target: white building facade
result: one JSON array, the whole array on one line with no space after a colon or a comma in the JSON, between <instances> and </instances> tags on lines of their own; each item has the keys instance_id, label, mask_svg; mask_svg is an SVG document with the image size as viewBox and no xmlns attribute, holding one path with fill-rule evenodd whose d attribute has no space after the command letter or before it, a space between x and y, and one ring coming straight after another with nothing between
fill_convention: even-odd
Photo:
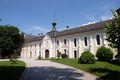
<instances>
[{"instance_id":1,"label":"white building facade","mask_svg":"<svg viewBox=\"0 0 120 80\"><path fill-rule=\"evenodd\" d=\"M113 20L109 20L105 21L99 22L96 23L87 25L74 28L70 29L68 29L61 31L56 31L55 25L53 22L53 30L49 32L44 35L39 36L27 35L25 33L25 41L23 45L21 53L21 57L35 58L39 58L37 57L40 56L43 58L57 58L57 53L58 51L62 53L60 54L67 54L68 56L68 58L79 58L81 56L82 52L86 51L90 51L92 54L96 55L96 53L97 49L101 46L109 47L109 43L105 40L106 35L105 30L105 22L109 23ZM114 49L113 51L115 52Z\"/></svg>"}]
</instances>

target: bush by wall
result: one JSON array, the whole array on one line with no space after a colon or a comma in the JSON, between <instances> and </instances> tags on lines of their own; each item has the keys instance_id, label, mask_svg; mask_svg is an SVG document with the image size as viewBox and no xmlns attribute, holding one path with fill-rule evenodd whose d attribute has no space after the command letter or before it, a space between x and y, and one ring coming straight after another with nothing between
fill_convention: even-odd
<instances>
[{"instance_id":1,"label":"bush by wall","mask_svg":"<svg viewBox=\"0 0 120 80\"><path fill-rule=\"evenodd\" d=\"M94 55L90 52L88 51L84 51L86 52L83 52L81 56L78 60L79 63L90 64L94 64L95 63L95 59Z\"/></svg>"},{"instance_id":2,"label":"bush by wall","mask_svg":"<svg viewBox=\"0 0 120 80\"><path fill-rule=\"evenodd\" d=\"M113 51L112 53L111 49L107 48L103 46L99 48L98 49L96 54L96 58L97 56L98 60L103 61L110 61L113 57Z\"/></svg>"},{"instance_id":3,"label":"bush by wall","mask_svg":"<svg viewBox=\"0 0 120 80\"><path fill-rule=\"evenodd\" d=\"M62 54L61 57L64 58L68 58L68 55L66 54Z\"/></svg>"}]
</instances>

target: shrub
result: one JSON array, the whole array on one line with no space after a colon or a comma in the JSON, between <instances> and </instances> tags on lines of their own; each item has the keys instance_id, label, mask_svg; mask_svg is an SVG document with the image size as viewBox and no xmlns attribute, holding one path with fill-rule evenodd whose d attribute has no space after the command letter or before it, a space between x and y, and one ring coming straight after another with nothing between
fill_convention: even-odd
<instances>
[{"instance_id":1,"label":"shrub","mask_svg":"<svg viewBox=\"0 0 120 80\"><path fill-rule=\"evenodd\" d=\"M94 55L90 52L88 51L84 51L81 56L78 60L79 63L90 64L94 64L95 63L95 59Z\"/></svg>"},{"instance_id":2,"label":"shrub","mask_svg":"<svg viewBox=\"0 0 120 80\"><path fill-rule=\"evenodd\" d=\"M43 59L40 54L38 57L38 61L39 60Z\"/></svg>"},{"instance_id":3,"label":"shrub","mask_svg":"<svg viewBox=\"0 0 120 80\"><path fill-rule=\"evenodd\" d=\"M103 46L99 48L98 49L96 54L96 58L97 56L98 60L103 61L110 61L113 57L113 51L112 53L111 49L107 48Z\"/></svg>"},{"instance_id":4,"label":"shrub","mask_svg":"<svg viewBox=\"0 0 120 80\"><path fill-rule=\"evenodd\" d=\"M57 52L57 56L59 60L60 59L61 53L62 52Z\"/></svg>"},{"instance_id":5,"label":"shrub","mask_svg":"<svg viewBox=\"0 0 120 80\"><path fill-rule=\"evenodd\" d=\"M64 58L68 58L68 55L66 54L62 54L61 57Z\"/></svg>"}]
</instances>

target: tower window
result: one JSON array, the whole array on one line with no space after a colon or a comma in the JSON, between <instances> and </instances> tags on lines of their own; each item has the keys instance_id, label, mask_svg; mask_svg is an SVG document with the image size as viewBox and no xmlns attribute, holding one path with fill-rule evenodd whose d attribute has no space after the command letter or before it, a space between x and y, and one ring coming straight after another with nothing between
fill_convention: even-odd
<instances>
[{"instance_id":1,"label":"tower window","mask_svg":"<svg viewBox=\"0 0 120 80\"><path fill-rule=\"evenodd\" d=\"M78 46L77 45L77 42L75 37L74 39L74 47Z\"/></svg>"},{"instance_id":2,"label":"tower window","mask_svg":"<svg viewBox=\"0 0 120 80\"><path fill-rule=\"evenodd\" d=\"M64 45L66 45L66 39L64 39Z\"/></svg>"},{"instance_id":3,"label":"tower window","mask_svg":"<svg viewBox=\"0 0 120 80\"><path fill-rule=\"evenodd\" d=\"M86 47L88 45L87 38L88 37L84 37L84 42Z\"/></svg>"},{"instance_id":4,"label":"tower window","mask_svg":"<svg viewBox=\"0 0 120 80\"><path fill-rule=\"evenodd\" d=\"M97 45L100 45L100 36L98 35L96 35L96 39Z\"/></svg>"}]
</instances>

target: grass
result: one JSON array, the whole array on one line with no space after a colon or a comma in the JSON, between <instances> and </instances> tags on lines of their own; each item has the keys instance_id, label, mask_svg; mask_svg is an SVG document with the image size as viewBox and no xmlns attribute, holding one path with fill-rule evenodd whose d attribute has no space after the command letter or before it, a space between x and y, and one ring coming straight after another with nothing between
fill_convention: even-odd
<instances>
[{"instance_id":1,"label":"grass","mask_svg":"<svg viewBox=\"0 0 120 80\"><path fill-rule=\"evenodd\" d=\"M119 65L111 64L113 63L104 62L96 61L95 64L79 64L77 59L58 59L60 60L56 59L52 59L52 61L60 63L71 66L75 68L80 69L87 72L91 73L100 77L100 79L105 80L119 80L120 78L120 66Z\"/></svg>"},{"instance_id":2,"label":"grass","mask_svg":"<svg viewBox=\"0 0 120 80\"><path fill-rule=\"evenodd\" d=\"M18 62L14 63L10 61L0 61L0 80L19 80L19 79L25 68L25 63L21 61L16 61Z\"/></svg>"}]
</instances>

